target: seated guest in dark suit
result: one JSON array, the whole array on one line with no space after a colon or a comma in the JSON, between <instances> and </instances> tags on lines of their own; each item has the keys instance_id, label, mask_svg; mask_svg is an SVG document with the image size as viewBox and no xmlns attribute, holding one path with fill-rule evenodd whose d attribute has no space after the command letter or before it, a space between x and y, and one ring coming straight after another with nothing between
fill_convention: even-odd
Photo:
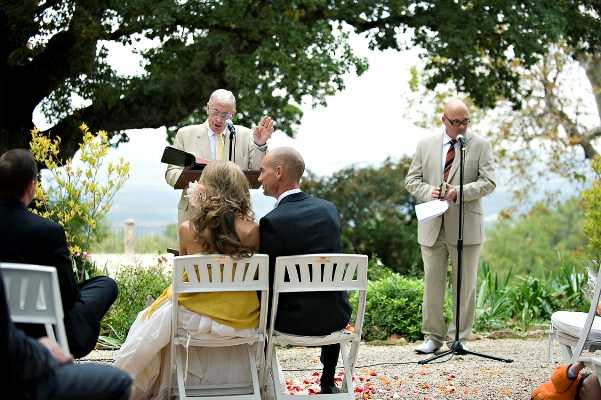
<instances>
[{"instance_id":1,"label":"seated guest in dark suit","mask_svg":"<svg viewBox=\"0 0 601 400\"><path fill-rule=\"evenodd\" d=\"M31 154L25 149L12 149L0 156L0 262L10 262L52 266L56 268L59 282L64 313L64 321L70 350L75 358L81 358L93 350L98 339L101 320L117 297L117 287L115 282L107 277L96 277L78 284L74 274L64 231L62 227L54 222L29 212L27 208L34 197L37 180L37 165ZM37 338L46 335L43 325L18 324L27 335Z\"/></svg>"},{"instance_id":2,"label":"seated guest in dark suit","mask_svg":"<svg viewBox=\"0 0 601 400\"><path fill-rule=\"evenodd\" d=\"M4 365L2 369L3 373L1 390L3 399L32 399L36 400L57 399L66 399L127 400L129 396L131 380L125 372L108 365L89 363L82 363L74 364L72 357L66 355L56 343L45 337L38 340L31 339L15 327L10 319L2 276L0 271L0 359Z\"/></svg>"},{"instance_id":3,"label":"seated guest in dark suit","mask_svg":"<svg viewBox=\"0 0 601 400\"><path fill-rule=\"evenodd\" d=\"M262 184L265 195L277 198L277 207L260 220L260 253L269 254L271 287L273 287L273 280L276 257L281 256L321 253L340 253L340 220L336 207L328 201L310 196L302 192L299 187L299 181L304 172L304 162L300 154L292 148L282 147L268 152L261 164L261 172L259 180ZM275 326L278 331L291 334L317 336L326 335L346 327L350 319L351 311L346 292L314 292L310 293L284 293L280 295ZM339 389L334 384L335 371L340 349L339 344L321 347L321 361L324 366L320 384L322 393L338 393Z\"/></svg>"}]
</instances>

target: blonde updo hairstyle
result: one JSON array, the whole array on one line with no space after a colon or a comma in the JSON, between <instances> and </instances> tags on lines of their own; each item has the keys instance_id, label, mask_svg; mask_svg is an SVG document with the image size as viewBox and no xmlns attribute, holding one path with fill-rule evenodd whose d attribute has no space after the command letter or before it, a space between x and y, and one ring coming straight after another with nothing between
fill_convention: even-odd
<instances>
[{"instance_id":1,"label":"blonde updo hairstyle","mask_svg":"<svg viewBox=\"0 0 601 400\"><path fill-rule=\"evenodd\" d=\"M199 182L204 188L204 192L198 203L198 208L191 220L192 226L197 238L197 242L208 252L231 255L238 257L247 257L252 255L253 249L243 246L235 229L235 217L250 221L254 221L254 214L251 207L249 188L249 184L240 167L229 161L212 161L204 168Z\"/></svg>"}]
</instances>

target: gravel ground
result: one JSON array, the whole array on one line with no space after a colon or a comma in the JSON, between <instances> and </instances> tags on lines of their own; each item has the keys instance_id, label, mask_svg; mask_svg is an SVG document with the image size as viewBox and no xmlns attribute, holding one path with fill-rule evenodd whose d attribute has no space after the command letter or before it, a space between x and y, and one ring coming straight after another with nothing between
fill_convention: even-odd
<instances>
[{"instance_id":1,"label":"gravel ground","mask_svg":"<svg viewBox=\"0 0 601 400\"><path fill-rule=\"evenodd\" d=\"M439 360L443 362L417 366L416 362L427 357L414 354L413 348L419 343L401 345L382 345L362 344L358 355L355 385L356 399L530 399L530 394L534 388L549 377L552 367L548 360L548 336L538 335L537 337L524 339L484 339L468 342L469 350L500 357L514 359L513 363L498 362L471 355L447 357ZM321 367L318 356L320 350L313 348L278 349L278 355L290 387L306 392L316 388L317 374ZM111 362L113 353L105 351L95 351L88 358ZM559 345L554 346L555 360L559 359ZM307 369L307 371L289 371L293 369Z\"/></svg>"}]
</instances>

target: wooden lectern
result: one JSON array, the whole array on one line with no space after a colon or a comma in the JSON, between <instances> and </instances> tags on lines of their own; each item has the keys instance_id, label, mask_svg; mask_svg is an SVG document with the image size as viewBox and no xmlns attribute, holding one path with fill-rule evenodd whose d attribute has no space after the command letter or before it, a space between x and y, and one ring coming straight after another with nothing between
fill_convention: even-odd
<instances>
[{"instance_id":1,"label":"wooden lectern","mask_svg":"<svg viewBox=\"0 0 601 400\"><path fill-rule=\"evenodd\" d=\"M188 187L188 183L192 181L197 181L200 177L202 173L202 170L195 169L191 169L187 167L182 170L182 172L173 189L185 189ZM259 187L260 183L258 182L258 178L260 171L245 170L247 171L243 171L248 181L251 188L255 189Z\"/></svg>"}]
</instances>

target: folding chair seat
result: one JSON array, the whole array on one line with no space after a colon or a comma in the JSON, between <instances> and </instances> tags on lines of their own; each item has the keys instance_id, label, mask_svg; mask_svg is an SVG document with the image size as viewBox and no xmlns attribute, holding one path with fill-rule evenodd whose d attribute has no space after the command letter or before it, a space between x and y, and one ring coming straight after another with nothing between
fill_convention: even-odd
<instances>
[{"instance_id":1,"label":"folding chair seat","mask_svg":"<svg viewBox=\"0 0 601 400\"><path fill-rule=\"evenodd\" d=\"M601 317L596 316L597 305L599 302L601 291L601 268L599 268L596 279L590 307L588 313L579 312L559 311L553 313L551 317L549 340L549 357L551 362L553 362L553 352L552 345L554 340L557 340L561 345L567 358L570 358L572 363L576 362L584 350L593 351L601 348Z\"/></svg>"},{"instance_id":2,"label":"folding chair seat","mask_svg":"<svg viewBox=\"0 0 601 400\"><path fill-rule=\"evenodd\" d=\"M264 385L273 385L276 400L313 398L317 396L289 395L286 391L286 386L275 347L289 345L296 346L319 347L332 344L340 344L344 368L344 377L341 393L317 395L328 399L354 399L352 380L354 367L361 338L367 291L367 271L368 257L364 255L344 254L314 254L310 255L276 257L270 325L268 337ZM357 290L359 295L353 332L342 330L323 336L303 336L281 333L274 329L277 313L278 300L281 293L328 291L349 291Z\"/></svg>"},{"instance_id":3,"label":"folding chair seat","mask_svg":"<svg viewBox=\"0 0 601 400\"><path fill-rule=\"evenodd\" d=\"M264 351L266 331L269 278L267 255L256 254L251 257L237 259L223 255L180 256L174 257L173 284L173 293L172 304L177 304L177 295L183 293L232 292L239 291L261 292L261 307L258 326L254 335L243 337L226 337L207 334L191 337L178 326L178 307L172 307L171 351L171 367L169 393L183 399L190 397L201 397L208 399L260 400L260 379L264 365ZM222 384L185 385L186 361L183 360L189 347L230 347L233 346L245 346L251 380L251 385L226 383ZM172 382L175 374L176 382Z\"/></svg>"},{"instance_id":4,"label":"folding chair seat","mask_svg":"<svg viewBox=\"0 0 601 400\"><path fill-rule=\"evenodd\" d=\"M47 336L58 343L66 354L70 354L64 323L63 309L56 268L47 266L11 263L0 263L6 291L10 315L13 322L21 323L44 324ZM53 327L56 329L56 336Z\"/></svg>"}]
</instances>

